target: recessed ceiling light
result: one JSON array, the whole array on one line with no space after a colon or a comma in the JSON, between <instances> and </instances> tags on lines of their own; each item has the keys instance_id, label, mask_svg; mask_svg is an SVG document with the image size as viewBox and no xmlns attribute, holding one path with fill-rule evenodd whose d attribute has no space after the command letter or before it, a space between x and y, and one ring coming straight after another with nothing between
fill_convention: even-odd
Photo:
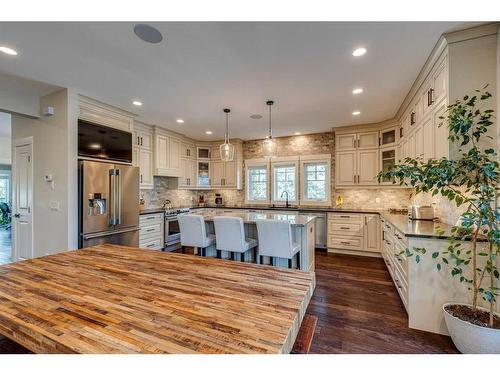
<instances>
[{"instance_id":1,"label":"recessed ceiling light","mask_svg":"<svg viewBox=\"0 0 500 375\"><path fill-rule=\"evenodd\" d=\"M212 133L213 132L209 130L205 132L207 135L211 135Z\"/></svg>"},{"instance_id":2,"label":"recessed ceiling light","mask_svg":"<svg viewBox=\"0 0 500 375\"><path fill-rule=\"evenodd\" d=\"M249 117L252 119L256 119L254 120L262 119L263 116L259 114L254 114Z\"/></svg>"},{"instance_id":3,"label":"recessed ceiling light","mask_svg":"<svg viewBox=\"0 0 500 375\"><path fill-rule=\"evenodd\" d=\"M295 132L295 135L301 135L301 132Z\"/></svg>"},{"instance_id":4,"label":"recessed ceiling light","mask_svg":"<svg viewBox=\"0 0 500 375\"><path fill-rule=\"evenodd\" d=\"M356 88L354 89L353 89L352 93L356 95L357 94L359 94L363 92L363 89L361 88Z\"/></svg>"},{"instance_id":5,"label":"recessed ceiling light","mask_svg":"<svg viewBox=\"0 0 500 375\"><path fill-rule=\"evenodd\" d=\"M88 145L89 148L94 149L100 149L102 147L101 144L97 143L92 143Z\"/></svg>"},{"instance_id":6,"label":"recessed ceiling light","mask_svg":"<svg viewBox=\"0 0 500 375\"><path fill-rule=\"evenodd\" d=\"M184 123L184 120L182 119L177 119L176 122L179 123Z\"/></svg>"},{"instance_id":7,"label":"recessed ceiling light","mask_svg":"<svg viewBox=\"0 0 500 375\"><path fill-rule=\"evenodd\" d=\"M366 48L360 47L362 48L359 48L355 49L352 53L353 56L358 57L363 55L367 52Z\"/></svg>"},{"instance_id":8,"label":"recessed ceiling light","mask_svg":"<svg viewBox=\"0 0 500 375\"><path fill-rule=\"evenodd\" d=\"M14 50L14 49L4 46L0 46L0 52L2 52L8 55L14 56L18 55L17 51Z\"/></svg>"},{"instance_id":9,"label":"recessed ceiling light","mask_svg":"<svg viewBox=\"0 0 500 375\"><path fill-rule=\"evenodd\" d=\"M359 111L354 111L353 110L352 115L356 116L360 115L361 112Z\"/></svg>"},{"instance_id":10,"label":"recessed ceiling light","mask_svg":"<svg viewBox=\"0 0 500 375\"><path fill-rule=\"evenodd\" d=\"M146 24L138 24L134 26L134 32L138 38L139 37L142 40L146 42L155 44L161 42L163 38L162 34L157 29L150 25Z\"/></svg>"},{"instance_id":11,"label":"recessed ceiling light","mask_svg":"<svg viewBox=\"0 0 500 375\"><path fill-rule=\"evenodd\" d=\"M133 105L137 106L141 106L144 104L141 102L136 100L132 102Z\"/></svg>"}]
</instances>

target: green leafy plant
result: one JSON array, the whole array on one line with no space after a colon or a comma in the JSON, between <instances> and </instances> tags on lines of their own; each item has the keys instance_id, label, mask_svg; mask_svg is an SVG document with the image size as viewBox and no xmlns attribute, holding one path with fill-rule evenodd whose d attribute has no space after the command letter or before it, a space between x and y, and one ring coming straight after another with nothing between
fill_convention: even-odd
<instances>
[{"instance_id":1,"label":"green leafy plant","mask_svg":"<svg viewBox=\"0 0 500 375\"><path fill-rule=\"evenodd\" d=\"M482 109L492 96L485 87L448 106L439 126L447 126L449 130L449 141L459 145L458 157L453 159L446 158L423 160L419 158L406 158L389 171L379 173L378 179L389 178L396 184L412 186L417 194L422 192L429 193L433 196L440 194L458 207L464 206L467 210L461 215L460 224L452 227L447 248L441 251L434 251L431 256L436 263L437 270L447 267L454 278L467 285L472 294L473 313L477 312L478 298L482 298L489 303L489 326L494 327L494 307L499 290L495 285L500 276L496 261L500 251L500 210L496 205L500 190L500 172L496 149L480 147L481 138L491 138L487 133L495 118L493 109ZM406 256L410 257L414 255L417 263L421 261L421 255L428 251L424 248L414 248L405 250ZM472 245L465 247L463 241L468 241ZM440 229L438 234L443 235L444 231ZM486 246L477 244L485 242Z\"/></svg>"}]
</instances>

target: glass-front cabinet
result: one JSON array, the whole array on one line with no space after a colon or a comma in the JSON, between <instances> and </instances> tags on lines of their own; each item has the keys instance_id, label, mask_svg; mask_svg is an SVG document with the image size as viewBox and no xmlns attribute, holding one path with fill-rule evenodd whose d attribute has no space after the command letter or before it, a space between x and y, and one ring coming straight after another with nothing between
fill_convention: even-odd
<instances>
[{"instance_id":1,"label":"glass-front cabinet","mask_svg":"<svg viewBox=\"0 0 500 375\"><path fill-rule=\"evenodd\" d=\"M211 155L210 151L210 147L197 147L197 158L200 159L210 159Z\"/></svg>"},{"instance_id":2,"label":"glass-front cabinet","mask_svg":"<svg viewBox=\"0 0 500 375\"><path fill-rule=\"evenodd\" d=\"M198 161L197 170L197 184L199 188L209 188L210 186L210 162L208 161Z\"/></svg>"},{"instance_id":3,"label":"glass-front cabinet","mask_svg":"<svg viewBox=\"0 0 500 375\"><path fill-rule=\"evenodd\" d=\"M389 147L387 148L380 149L380 165L382 172L388 172L392 170L396 164L397 156L397 147ZM392 179L385 177L379 182L382 184L392 184Z\"/></svg>"},{"instance_id":4,"label":"glass-front cabinet","mask_svg":"<svg viewBox=\"0 0 500 375\"><path fill-rule=\"evenodd\" d=\"M392 146L396 145L398 138L397 140L398 127L394 127L384 130L380 131L380 145L381 147Z\"/></svg>"}]
</instances>

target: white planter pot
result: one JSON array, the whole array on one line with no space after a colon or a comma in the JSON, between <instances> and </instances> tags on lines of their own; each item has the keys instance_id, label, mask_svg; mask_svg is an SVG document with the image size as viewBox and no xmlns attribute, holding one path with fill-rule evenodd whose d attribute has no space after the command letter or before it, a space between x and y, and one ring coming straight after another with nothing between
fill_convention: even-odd
<instances>
[{"instance_id":1,"label":"white planter pot","mask_svg":"<svg viewBox=\"0 0 500 375\"><path fill-rule=\"evenodd\" d=\"M460 352L466 354L500 354L500 330L486 327L478 326L455 317L446 311L445 307L451 305L472 306L468 304L454 303L448 303L442 306L443 308L446 324L451 337L455 345ZM489 310L479 307L477 308L487 312Z\"/></svg>"}]
</instances>

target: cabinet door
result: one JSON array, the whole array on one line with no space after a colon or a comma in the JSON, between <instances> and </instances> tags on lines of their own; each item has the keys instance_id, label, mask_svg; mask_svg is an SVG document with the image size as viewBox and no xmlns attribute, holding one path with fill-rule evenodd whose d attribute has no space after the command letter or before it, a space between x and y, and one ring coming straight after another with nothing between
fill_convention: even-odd
<instances>
[{"instance_id":1,"label":"cabinet door","mask_svg":"<svg viewBox=\"0 0 500 375\"><path fill-rule=\"evenodd\" d=\"M413 133L408 137L407 152L407 156L413 158L415 158L415 133Z\"/></svg>"},{"instance_id":2,"label":"cabinet door","mask_svg":"<svg viewBox=\"0 0 500 375\"><path fill-rule=\"evenodd\" d=\"M211 159L216 160L220 160L220 150L219 146L212 146L211 149L210 153Z\"/></svg>"},{"instance_id":3,"label":"cabinet door","mask_svg":"<svg viewBox=\"0 0 500 375\"><path fill-rule=\"evenodd\" d=\"M424 84L424 88L421 95L423 114L424 117L428 115L432 110L432 103L430 99L430 90L432 89L432 85L430 81L428 81Z\"/></svg>"},{"instance_id":4,"label":"cabinet door","mask_svg":"<svg viewBox=\"0 0 500 375\"><path fill-rule=\"evenodd\" d=\"M188 159L187 162L188 174L187 185L190 187L196 187L197 183L197 161L193 159Z\"/></svg>"},{"instance_id":5,"label":"cabinet door","mask_svg":"<svg viewBox=\"0 0 500 375\"><path fill-rule=\"evenodd\" d=\"M356 134L352 133L354 134L346 134L336 135L336 149L337 151L350 150L354 150L356 146L355 144L356 142Z\"/></svg>"},{"instance_id":6,"label":"cabinet door","mask_svg":"<svg viewBox=\"0 0 500 375\"><path fill-rule=\"evenodd\" d=\"M170 138L169 143L169 168L172 169L179 169L180 167L180 142L178 139L174 138Z\"/></svg>"},{"instance_id":7,"label":"cabinet door","mask_svg":"<svg viewBox=\"0 0 500 375\"><path fill-rule=\"evenodd\" d=\"M341 152L337 152L336 155L335 165L336 179L335 184L338 186L347 185L351 185L355 184L356 166L356 151L345 151Z\"/></svg>"},{"instance_id":8,"label":"cabinet door","mask_svg":"<svg viewBox=\"0 0 500 375\"><path fill-rule=\"evenodd\" d=\"M139 133L139 141L141 148L147 149L148 150L152 150L152 146L153 138L152 132L146 131L141 130Z\"/></svg>"},{"instance_id":9,"label":"cabinet door","mask_svg":"<svg viewBox=\"0 0 500 375\"><path fill-rule=\"evenodd\" d=\"M448 138L449 134L449 130L447 124L443 122L442 126L438 126L445 120L441 120L439 117L444 115L446 108L446 100L443 100L437 107L433 114L433 126L435 133L435 158L448 157L449 153L449 140Z\"/></svg>"},{"instance_id":10,"label":"cabinet door","mask_svg":"<svg viewBox=\"0 0 500 375\"><path fill-rule=\"evenodd\" d=\"M423 157L424 161L428 161L429 159L434 158L435 149L435 133L433 125L433 119L431 116L427 116L423 121L422 125L423 133Z\"/></svg>"},{"instance_id":11,"label":"cabinet door","mask_svg":"<svg viewBox=\"0 0 500 375\"><path fill-rule=\"evenodd\" d=\"M368 132L358 133L358 149L377 148L379 145L379 136L378 131L371 131L373 132Z\"/></svg>"},{"instance_id":12,"label":"cabinet door","mask_svg":"<svg viewBox=\"0 0 500 375\"><path fill-rule=\"evenodd\" d=\"M415 157L423 157L424 153L424 144L423 131L423 127L421 126L416 129L416 130L414 134L415 144Z\"/></svg>"},{"instance_id":13,"label":"cabinet door","mask_svg":"<svg viewBox=\"0 0 500 375\"><path fill-rule=\"evenodd\" d=\"M215 160L211 162L211 169L210 174L211 182L211 186L215 187L218 186L223 186L225 163L219 160Z\"/></svg>"},{"instance_id":14,"label":"cabinet door","mask_svg":"<svg viewBox=\"0 0 500 375\"><path fill-rule=\"evenodd\" d=\"M132 165L137 167L138 165L139 167L139 148L138 146L134 146L133 148L132 161Z\"/></svg>"},{"instance_id":15,"label":"cabinet door","mask_svg":"<svg viewBox=\"0 0 500 375\"><path fill-rule=\"evenodd\" d=\"M229 187L237 187L238 185L237 163L234 159L233 161L227 162L225 164L224 186Z\"/></svg>"},{"instance_id":16,"label":"cabinet door","mask_svg":"<svg viewBox=\"0 0 500 375\"><path fill-rule=\"evenodd\" d=\"M155 146L155 167L158 171L158 169L169 169L169 137L162 135L156 135Z\"/></svg>"},{"instance_id":17,"label":"cabinet door","mask_svg":"<svg viewBox=\"0 0 500 375\"><path fill-rule=\"evenodd\" d=\"M379 252L380 250L380 223L378 214L364 214L364 248L366 251Z\"/></svg>"},{"instance_id":18,"label":"cabinet door","mask_svg":"<svg viewBox=\"0 0 500 375\"><path fill-rule=\"evenodd\" d=\"M140 180L140 187L144 189L145 188L153 188L153 154L151 150L139 149L139 158Z\"/></svg>"},{"instance_id":19,"label":"cabinet door","mask_svg":"<svg viewBox=\"0 0 500 375\"><path fill-rule=\"evenodd\" d=\"M200 187L210 187L211 183L211 181L210 170L211 170L209 161L198 161L197 164L197 186Z\"/></svg>"},{"instance_id":20,"label":"cabinet door","mask_svg":"<svg viewBox=\"0 0 500 375\"><path fill-rule=\"evenodd\" d=\"M420 96L418 96L414 108L416 125L419 126L423 118L423 112L422 97Z\"/></svg>"},{"instance_id":21,"label":"cabinet door","mask_svg":"<svg viewBox=\"0 0 500 375\"><path fill-rule=\"evenodd\" d=\"M178 181L178 186L181 187L187 187L188 185L189 172L188 165L188 160L185 158L181 158L180 161L180 175ZM183 147L181 144L181 148Z\"/></svg>"},{"instance_id":22,"label":"cabinet door","mask_svg":"<svg viewBox=\"0 0 500 375\"><path fill-rule=\"evenodd\" d=\"M444 58L436 69L433 75L433 90L432 97L434 104L438 103L447 95L448 87L447 89L448 83L448 78L447 80L448 75L447 62L446 58Z\"/></svg>"},{"instance_id":23,"label":"cabinet door","mask_svg":"<svg viewBox=\"0 0 500 375\"><path fill-rule=\"evenodd\" d=\"M357 160L357 181L359 185L374 185L378 184L377 177L376 177L379 171L378 164L379 159L378 154L378 149L376 150L362 150L358 151Z\"/></svg>"},{"instance_id":24,"label":"cabinet door","mask_svg":"<svg viewBox=\"0 0 500 375\"><path fill-rule=\"evenodd\" d=\"M132 135L132 144L135 146L140 146L140 141L139 130L134 129Z\"/></svg>"},{"instance_id":25,"label":"cabinet door","mask_svg":"<svg viewBox=\"0 0 500 375\"><path fill-rule=\"evenodd\" d=\"M393 128L387 129L380 132L380 146L386 146L393 145L396 143L397 139L397 133L398 129L399 128L395 127Z\"/></svg>"}]
</instances>

